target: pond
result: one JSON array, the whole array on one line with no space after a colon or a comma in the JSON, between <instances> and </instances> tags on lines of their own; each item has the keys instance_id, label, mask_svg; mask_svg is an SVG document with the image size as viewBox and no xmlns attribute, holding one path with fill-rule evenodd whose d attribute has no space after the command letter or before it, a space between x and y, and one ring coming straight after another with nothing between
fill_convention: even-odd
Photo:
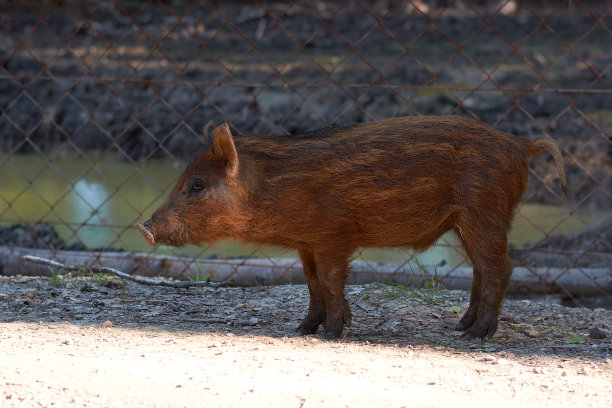
<instances>
[{"instance_id":1,"label":"pond","mask_svg":"<svg viewBox=\"0 0 612 408\"><path fill-rule=\"evenodd\" d=\"M105 158L100 160L60 156L49 160L38 155L15 155L0 158L0 223L7 224L42 221L52 224L64 240L72 242L78 239L90 248L112 247L132 251L140 251L204 257L210 256L225 257L296 257L295 252L269 248L245 247L234 242L224 242L213 248L200 248L190 247L179 249L163 247L150 248L135 227L136 223L147 219L167 195L183 168L185 164L162 160L148 160L144 162L132 162ZM537 204L523 204L515 219L509 239L511 244L518 246L540 239L549 231L556 234L567 234L581 231L593 224L612 218L612 210L570 212L572 208ZM457 241L451 232L440 238L439 243L417 258L424 264L435 264L444 259L453 266L463 261L464 255L456 249ZM399 249L362 250L359 258L379 262L402 262L407 259L407 252Z\"/></svg>"}]
</instances>

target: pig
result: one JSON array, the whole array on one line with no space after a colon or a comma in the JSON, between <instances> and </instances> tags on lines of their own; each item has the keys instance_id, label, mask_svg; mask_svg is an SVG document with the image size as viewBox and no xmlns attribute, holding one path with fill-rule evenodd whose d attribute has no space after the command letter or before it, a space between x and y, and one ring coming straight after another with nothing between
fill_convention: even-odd
<instances>
[{"instance_id":1,"label":"pig","mask_svg":"<svg viewBox=\"0 0 612 408\"><path fill-rule=\"evenodd\" d=\"M294 136L234 137L227 123L217 126L203 150L186 168L166 200L148 221L137 226L150 245L162 244L180 247L187 244L213 243L224 239L296 249L301 259L310 297L308 312L296 331L302 335L314 334L322 323L326 339L338 337L351 322L351 310L343 294L351 254L358 248L402 247L424 252L446 231L454 231L474 267L469 306L455 328L471 338L491 338L496 331L502 300L512 272L512 266L508 253L507 237L513 217L528 179L528 158L548 150L555 160L563 190L567 196L567 184L560 150L553 140L528 141L495 130L476 120L458 116L411 116L346 126L325 128Z\"/></svg>"}]
</instances>

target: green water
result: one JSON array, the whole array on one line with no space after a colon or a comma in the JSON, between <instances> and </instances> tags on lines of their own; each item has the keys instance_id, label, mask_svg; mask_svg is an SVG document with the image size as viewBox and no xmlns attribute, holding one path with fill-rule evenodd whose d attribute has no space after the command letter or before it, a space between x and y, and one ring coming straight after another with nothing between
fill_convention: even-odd
<instances>
[{"instance_id":1,"label":"green water","mask_svg":"<svg viewBox=\"0 0 612 408\"><path fill-rule=\"evenodd\" d=\"M269 257L295 257L296 253L273 248L263 248L245 247L232 242L221 243L215 248L187 248L149 247L135 227L136 223L148 219L173 186L184 165L160 160L132 163L122 160L110 160L90 161L82 158L66 157L55 157L51 161L37 155L19 155L8 157L0 157L0 224L9 224L42 221L50 223L55 226L60 236L69 242L79 239L90 248L110 247L121 248L130 251L149 251L194 256L240 257L246 256ZM534 204L524 204L516 217L509 239L512 244L519 245L539 239L549 230L558 235L582 231L592 224L612 218L612 210L596 211L578 211L571 215L571 208ZM425 264L437 263L443 259L454 266L464 259L463 254L452 246L458 244L453 234L445 234L437 245L425 253L419 255L419 260ZM379 262L402 262L407 259L407 252L399 249L383 250L363 250L359 258Z\"/></svg>"}]
</instances>

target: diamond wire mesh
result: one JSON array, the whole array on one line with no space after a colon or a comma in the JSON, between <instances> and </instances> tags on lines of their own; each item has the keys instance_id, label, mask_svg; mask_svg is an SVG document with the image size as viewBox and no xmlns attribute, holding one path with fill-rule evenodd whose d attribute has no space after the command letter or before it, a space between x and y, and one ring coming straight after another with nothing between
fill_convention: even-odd
<instances>
[{"instance_id":1,"label":"diamond wire mesh","mask_svg":"<svg viewBox=\"0 0 612 408\"><path fill-rule=\"evenodd\" d=\"M534 231L526 246L513 252L515 263L537 273L533 266L561 266L555 276L543 278L551 289L564 291L557 281L573 267L588 276L590 266L610 265L612 202L612 86L610 45L612 36L609 2L521 1L328 1L298 0L284 3L253 1L207 2L119 1L85 2L12 1L0 4L0 146L3 158L0 171L7 187L0 189L0 222L4 225L42 222L59 230L61 240L38 224L0 236L0 246L17 247L14 235L31 236L38 246L50 248L144 250L134 227L136 222L146 218L170 189L179 170L202 142L200 130L207 121L230 122L237 134L293 133L330 125L418 114L461 114L475 117L501 130L529 138L552 137L565 153L570 189L569 205L561 198L550 158L534 159L523 209L535 202L555 207L556 217L543 225L539 211L520 211L516 221ZM277 252L269 248L252 248L225 254L266 258L286 274L300 263L276 264ZM454 239L445 236L439 243L451 260L448 276L466 260ZM394 255L397 273L403 273L414 254ZM203 262L216 252L209 247L187 253ZM599 223L586 239L573 237L568 231L581 230ZM377 270L376 258L367 252L358 254L372 270ZM184 254L163 248L161 253Z\"/></svg>"}]
</instances>

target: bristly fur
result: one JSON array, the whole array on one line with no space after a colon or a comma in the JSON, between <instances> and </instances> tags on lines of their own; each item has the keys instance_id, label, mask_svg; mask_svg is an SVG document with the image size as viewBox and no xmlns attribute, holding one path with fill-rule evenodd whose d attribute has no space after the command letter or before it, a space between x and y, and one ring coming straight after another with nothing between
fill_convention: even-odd
<instances>
[{"instance_id":1,"label":"bristly fur","mask_svg":"<svg viewBox=\"0 0 612 408\"><path fill-rule=\"evenodd\" d=\"M343 293L350 255L359 247L408 247L421 251L427 249L446 231L455 231L474 266L474 276L469 308L458 326L473 336L493 336L502 300L512 269L507 250L507 234L528 178L528 157L546 151L551 152L559 169L563 191L567 191L561 153L556 144L549 140L527 141L496 131L475 120L454 116L437 117L417 116L349 126L320 129L298 136L251 137L233 138L226 123L214 129L211 144L189 165L164 205L153 215L151 229L156 241L177 245L176 237L184 237L186 243L212 242L224 238L297 249L301 257L311 296L308 314L298 329L302 334L313 333L322 322L328 336L338 336L352 318ZM202 180L206 187L193 193L197 180Z\"/></svg>"}]
</instances>

